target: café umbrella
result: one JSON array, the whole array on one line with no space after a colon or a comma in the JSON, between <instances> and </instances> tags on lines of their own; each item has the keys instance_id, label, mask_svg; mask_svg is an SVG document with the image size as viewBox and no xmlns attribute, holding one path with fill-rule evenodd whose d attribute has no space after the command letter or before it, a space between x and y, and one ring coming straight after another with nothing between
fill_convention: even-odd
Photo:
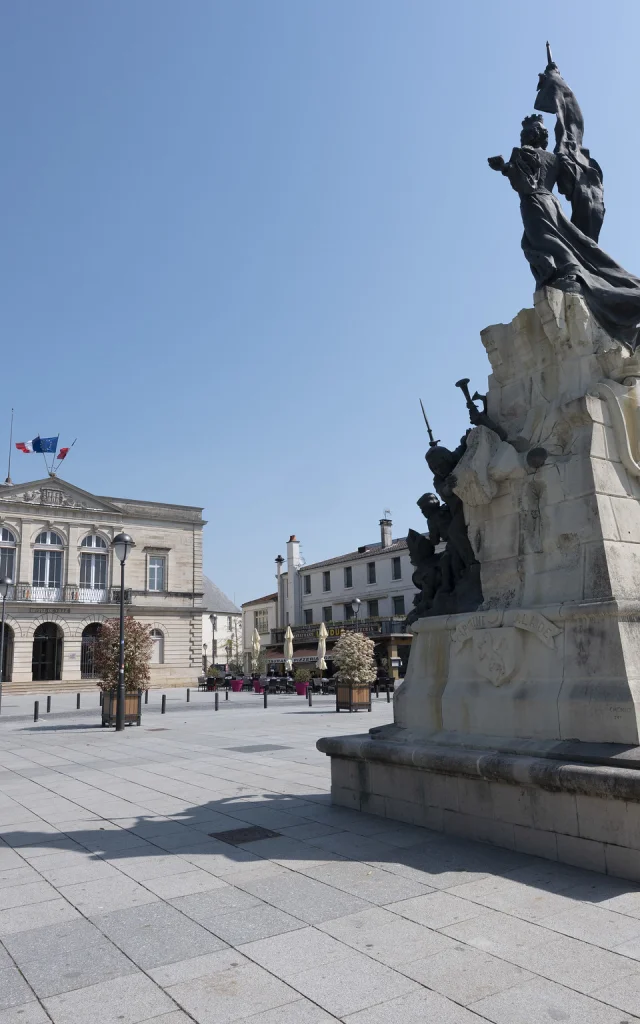
<instances>
[{"instance_id":1,"label":"caf\u00e9 umbrella","mask_svg":"<svg viewBox=\"0 0 640 1024\"><path fill-rule=\"evenodd\" d=\"M283 654L284 652L285 668L288 673L293 670L293 635L290 624L288 625L285 632L284 647Z\"/></svg>"},{"instance_id":2,"label":"caf\u00e9 umbrella","mask_svg":"<svg viewBox=\"0 0 640 1024\"><path fill-rule=\"evenodd\" d=\"M327 664L325 659L326 651L326 639L329 634L323 621L320 625L318 633L318 645L316 667L318 670L325 671L327 668Z\"/></svg>"},{"instance_id":3,"label":"caf\u00e9 umbrella","mask_svg":"<svg viewBox=\"0 0 640 1024\"><path fill-rule=\"evenodd\" d=\"M253 671L257 671L258 667L261 648L260 634L258 632L256 628L254 628L251 644L252 654L252 659Z\"/></svg>"}]
</instances>

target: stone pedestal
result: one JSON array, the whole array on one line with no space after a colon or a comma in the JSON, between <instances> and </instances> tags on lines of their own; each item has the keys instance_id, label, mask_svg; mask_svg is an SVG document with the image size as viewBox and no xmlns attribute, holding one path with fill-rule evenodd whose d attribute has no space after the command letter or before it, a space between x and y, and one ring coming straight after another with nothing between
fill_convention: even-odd
<instances>
[{"instance_id":1,"label":"stone pedestal","mask_svg":"<svg viewBox=\"0 0 640 1024\"><path fill-rule=\"evenodd\" d=\"M580 296L546 288L509 324L487 328L481 335L492 367L487 398L489 416L507 432L508 444L484 426L474 429L456 473L456 491L463 501L469 537L480 566L484 603L477 612L420 619L415 625L408 674L394 697L394 725L364 737L321 740L317 746L332 755L335 801L603 870L640 877L640 694L640 362L624 345L611 339L594 321Z\"/></svg>"}]
</instances>

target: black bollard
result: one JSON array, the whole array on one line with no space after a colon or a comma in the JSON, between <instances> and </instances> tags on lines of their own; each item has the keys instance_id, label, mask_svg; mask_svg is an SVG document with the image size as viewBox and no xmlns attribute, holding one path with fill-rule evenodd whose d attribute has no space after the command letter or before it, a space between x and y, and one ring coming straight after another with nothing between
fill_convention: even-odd
<instances>
[{"instance_id":1,"label":"black bollard","mask_svg":"<svg viewBox=\"0 0 640 1024\"><path fill-rule=\"evenodd\" d=\"M161 709L161 714L165 714L166 712L166 694L162 694Z\"/></svg>"},{"instance_id":2,"label":"black bollard","mask_svg":"<svg viewBox=\"0 0 640 1024\"><path fill-rule=\"evenodd\" d=\"M375 688L375 692L376 698L379 698L379 685L380 684L376 683Z\"/></svg>"},{"instance_id":3,"label":"black bollard","mask_svg":"<svg viewBox=\"0 0 640 1024\"><path fill-rule=\"evenodd\" d=\"M34 704L34 719L33 717L34 722L37 722L39 717L39 701L35 701Z\"/></svg>"},{"instance_id":4,"label":"black bollard","mask_svg":"<svg viewBox=\"0 0 640 1024\"><path fill-rule=\"evenodd\" d=\"M267 706L267 701L268 693L267 695L267 690L265 687L263 694L263 701L264 707L266 710Z\"/></svg>"},{"instance_id":5,"label":"black bollard","mask_svg":"<svg viewBox=\"0 0 640 1024\"><path fill-rule=\"evenodd\" d=\"M99 701L100 707L103 707L104 695L102 691L100 692Z\"/></svg>"},{"instance_id":6,"label":"black bollard","mask_svg":"<svg viewBox=\"0 0 640 1024\"><path fill-rule=\"evenodd\" d=\"M229 692L228 688L226 688L225 693L225 700L227 700L228 702L229 696Z\"/></svg>"},{"instance_id":7,"label":"black bollard","mask_svg":"<svg viewBox=\"0 0 640 1024\"><path fill-rule=\"evenodd\" d=\"M148 704L149 695L149 691L148 688L145 692L144 703L147 704Z\"/></svg>"},{"instance_id":8,"label":"black bollard","mask_svg":"<svg viewBox=\"0 0 640 1024\"><path fill-rule=\"evenodd\" d=\"M81 702L81 694L77 692L76 708L80 710Z\"/></svg>"},{"instance_id":9,"label":"black bollard","mask_svg":"<svg viewBox=\"0 0 640 1024\"><path fill-rule=\"evenodd\" d=\"M217 711L219 710L219 694L217 690L216 689L214 696L214 710Z\"/></svg>"},{"instance_id":10,"label":"black bollard","mask_svg":"<svg viewBox=\"0 0 640 1024\"><path fill-rule=\"evenodd\" d=\"M309 707L312 707L313 697L313 692L310 686L308 689L308 701Z\"/></svg>"},{"instance_id":11,"label":"black bollard","mask_svg":"<svg viewBox=\"0 0 640 1024\"><path fill-rule=\"evenodd\" d=\"M47 704L46 709L47 713L50 713L51 709L51 695L47 696Z\"/></svg>"},{"instance_id":12,"label":"black bollard","mask_svg":"<svg viewBox=\"0 0 640 1024\"><path fill-rule=\"evenodd\" d=\"M186 701L189 702L190 702L190 688L187 688L186 695Z\"/></svg>"},{"instance_id":13,"label":"black bollard","mask_svg":"<svg viewBox=\"0 0 640 1024\"><path fill-rule=\"evenodd\" d=\"M387 683L387 687L386 698L388 703L391 702L391 698L389 685Z\"/></svg>"}]
</instances>

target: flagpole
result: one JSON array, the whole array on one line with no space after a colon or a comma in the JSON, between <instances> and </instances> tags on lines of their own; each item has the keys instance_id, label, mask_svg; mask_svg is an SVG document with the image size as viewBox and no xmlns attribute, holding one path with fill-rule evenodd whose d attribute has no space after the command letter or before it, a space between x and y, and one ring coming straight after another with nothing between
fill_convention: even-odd
<instances>
[{"instance_id":1,"label":"flagpole","mask_svg":"<svg viewBox=\"0 0 640 1024\"><path fill-rule=\"evenodd\" d=\"M14 410L12 407L11 411L10 434L8 456L8 466L7 477L5 481L5 485L12 485L12 482L10 474L11 470L12 442L13 421L14 417Z\"/></svg>"}]
</instances>

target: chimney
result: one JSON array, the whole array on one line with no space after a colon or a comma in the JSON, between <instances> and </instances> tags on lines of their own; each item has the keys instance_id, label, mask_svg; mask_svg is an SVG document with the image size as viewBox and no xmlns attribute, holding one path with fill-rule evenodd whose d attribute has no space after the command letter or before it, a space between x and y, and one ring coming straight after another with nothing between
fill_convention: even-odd
<instances>
[{"instance_id":1,"label":"chimney","mask_svg":"<svg viewBox=\"0 0 640 1024\"><path fill-rule=\"evenodd\" d=\"M300 544L294 533L287 543L287 575L288 589L286 607L289 625L298 625L302 617L301 612L301 591L299 569L301 565Z\"/></svg>"},{"instance_id":2,"label":"chimney","mask_svg":"<svg viewBox=\"0 0 640 1024\"><path fill-rule=\"evenodd\" d=\"M388 518L384 518L379 521L379 523L381 530L381 544L383 548L387 548L393 543L392 538L392 520Z\"/></svg>"},{"instance_id":3,"label":"chimney","mask_svg":"<svg viewBox=\"0 0 640 1024\"><path fill-rule=\"evenodd\" d=\"M282 567L284 563L284 559L282 555L278 555L275 560L276 566L277 590L276 619L276 625L281 628L284 624L284 599L283 588Z\"/></svg>"}]
</instances>

